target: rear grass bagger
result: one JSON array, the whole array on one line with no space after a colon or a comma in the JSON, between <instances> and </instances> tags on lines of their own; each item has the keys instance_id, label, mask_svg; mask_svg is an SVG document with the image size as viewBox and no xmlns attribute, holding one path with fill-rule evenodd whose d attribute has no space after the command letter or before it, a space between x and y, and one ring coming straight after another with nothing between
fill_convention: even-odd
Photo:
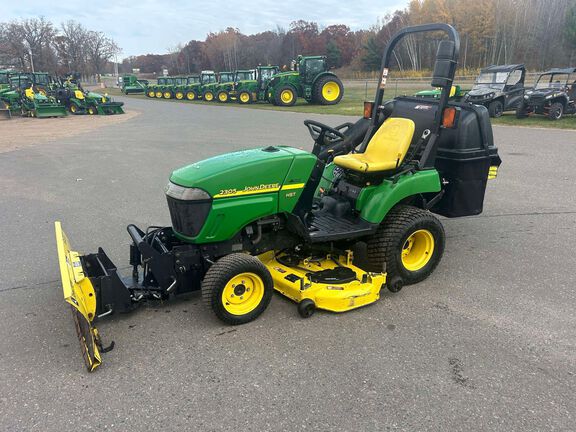
<instances>
[{"instance_id":1,"label":"rear grass bagger","mask_svg":"<svg viewBox=\"0 0 576 432\"><path fill-rule=\"evenodd\" d=\"M459 36L449 24L430 24L406 28L393 37L385 50L375 102L365 104L364 117L355 122L332 127L310 120L304 121L314 141L312 152L276 145L230 153L201 161L174 171L165 190L172 226L140 228L129 224L131 275L124 280L101 247L96 254L82 254L72 251L58 221L56 236L65 299L72 309L87 368L93 371L100 363L105 347L95 326L97 320L110 314L128 312L147 300L166 300L171 296L200 290L203 301L223 323L234 325L247 323L257 318L268 306L274 290L296 302L300 316L309 317L318 309L334 312L346 312L378 301L383 287L393 292L426 279L440 263L446 241L443 226L434 213L453 218L482 213L487 178L494 177L501 162L494 142L487 108L448 100L459 54ZM440 41L431 85L443 89L438 99L399 97L385 103L383 97L394 48L403 37L422 32L443 32L448 37ZM354 262L353 251L365 244L368 262Z\"/></svg>"}]
</instances>

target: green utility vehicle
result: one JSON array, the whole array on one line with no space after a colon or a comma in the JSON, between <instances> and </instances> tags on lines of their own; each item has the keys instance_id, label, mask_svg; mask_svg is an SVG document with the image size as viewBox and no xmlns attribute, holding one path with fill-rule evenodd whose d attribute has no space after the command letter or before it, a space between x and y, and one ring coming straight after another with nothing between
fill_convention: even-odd
<instances>
[{"instance_id":1,"label":"green utility vehicle","mask_svg":"<svg viewBox=\"0 0 576 432\"><path fill-rule=\"evenodd\" d=\"M214 81L203 85L202 90L202 98L205 100L210 102L215 100L218 91L218 87L226 83L234 83L234 72L224 71L219 73Z\"/></svg>"},{"instance_id":2,"label":"green utility vehicle","mask_svg":"<svg viewBox=\"0 0 576 432\"><path fill-rule=\"evenodd\" d=\"M48 96L44 89L38 91L33 82L33 75L29 73L18 73L10 75L9 79L10 89L0 92L0 99L4 104L6 109L9 109L11 113L31 117L59 117L66 116L67 112L65 106L61 105L52 97Z\"/></svg>"},{"instance_id":3,"label":"green utility vehicle","mask_svg":"<svg viewBox=\"0 0 576 432\"><path fill-rule=\"evenodd\" d=\"M298 56L294 64L295 71L280 72L272 78L268 87L268 100L275 105L280 106L291 106L295 104L298 97L305 98L307 102L324 105L333 105L339 103L343 96L344 92L344 88L342 83L336 75L328 70L325 56Z\"/></svg>"},{"instance_id":4,"label":"green utility vehicle","mask_svg":"<svg viewBox=\"0 0 576 432\"><path fill-rule=\"evenodd\" d=\"M135 75L122 75L121 92L127 95L130 94L140 94L145 93L146 89L149 84L148 80L142 80L138 79Z\"/></svg>"},{"instance_id":5,"label":"green utility vehicle","mask_svg":"<svg viewBox=\"0 0 576 432\"><path fill-rule=\"evenodd\" d=\"M461 101L469 90L465 90L461 89L460 85L453 85L450 92L449 96L450 100ZM441 96L442 88L436 88L429 90L424 90L416 93L415 95L416 97L431 98L437 99Z\"/></svg>"},{"instance_id":6,"label":"green utility vehicle","mask_svg":"<svg viewBox=\"0 0 576 432\"><path fill-rule=\"evenodd\" d=\"M259 101L268 101L268 85L273 76L279 73L279 66L258 66L256 69L256 75L255 79L238 81L235 85L236 101L241 104L247 104Z\"/></svg>"},{"instance_id":7,"label":"green utility vehicle","mask_svg":"<svg viewBox=\"0 0 576 432\"><path fill-rule=\"evenodd\" d=\"M264 147L234 152L199 161L174 171L165 190L172 226L141 229L129 224L131 277L125 283L102 248L97 253L84 255L73 252L59 222L55 224L57 247L65 300L71 305L87 368L92 371L101 363L101 351L107 351L93 322L100 317L133 309L147 299L160 299L199 290L205 303L222 322L235 325L250 322L262 314L269 304L274 290L298 303L300 316L309 318L317 308L342 313L377 301L384 286L396 293L405 285L420 282L432 273L441 260L446 240L441 222L433 213L454 218L482 213L487 180L500 164L486 107L448 101L460 48L458 33L448 24L430 24L406 28L392 37L384 53L381 75L374 102L365 105L364 119L334 127L310 120L304 121L314 141L312 153L272 142ZM444 32L448 38L440 40L431 85L443 89L438 100L399 96L385 103L384 92L394 48L406 36L424 32ZM367 264L354 263L353 248L367 247Z\"/></svg>"},{"instance_id":8,"label":"green utility vehicle","mask_svg":"<svg viewBox=\"0 0 576 432\"><path fill-rule=\"evenodd\" d=\"M235 98L237 94L236 90L238 86L242 83L249 81L250 82L254 81L256 77L256 72L253 68L252 70L239 70L235 71L232 82L220 83L216 88L216 98L218 102L225 103Z\"/></svg>"}]
</instances>

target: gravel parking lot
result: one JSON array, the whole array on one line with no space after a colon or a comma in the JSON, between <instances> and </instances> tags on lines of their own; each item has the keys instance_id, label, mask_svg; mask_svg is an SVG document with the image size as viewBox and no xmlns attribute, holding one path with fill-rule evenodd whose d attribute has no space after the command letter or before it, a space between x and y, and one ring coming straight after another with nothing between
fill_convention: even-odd
<instances>
[{"instance_id":1,"label":"gravel parking lot","mask_svg":"<svg viewBox=\"0 0 576 432\"><path fill-rule=\"evenodd\" d=\"M92 374L85 372L71 318L61 292L52 222L60 219L75 249L89 253L102 246L120 268L128 267L128 225L170 224L163 189L173 168L230 150L273 144L310 148L312 142L302 121L310 117L335 126L351 118L214 106L158 103L146 100L117 98L140 115L72 136L35 142L0 153L0 222L3 226L0 283L0 429L4 431L136 430L341 431L423 430L476 431L574 430L576 411L576 276L576 181L576 132L510 127L493 128L503 162L498 179L489 183L483 215L443 221L448 238L443 260L431 278L396 294L387 293L374 305L341 315L319 312L307 321L299 318L294 304L276 294L262 318L241 327L225 327L205 309L197 295L142 308L134 313L102 321L99 327L106 340L116 340L116 349L104 355L104 365Z\"/></svg>"}]
</instances>

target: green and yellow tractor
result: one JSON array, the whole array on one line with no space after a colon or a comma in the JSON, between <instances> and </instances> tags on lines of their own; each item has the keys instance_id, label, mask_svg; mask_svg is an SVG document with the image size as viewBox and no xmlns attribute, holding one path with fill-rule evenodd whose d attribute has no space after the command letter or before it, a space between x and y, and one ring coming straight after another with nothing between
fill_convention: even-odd
<instances>
[{"instance_id":1,"label":"green and yellow tractor","mask_svg":"<svg viewBox=\"0 0 576 432\"><path fill-rule=\"evenodd\" d=\"M74 74L54 80L50 87L49 94L66 107L70 113L75 114L103 115L124 114L123 107L124 103L113 101L111 97L106 94L102 94L86 90L81 86L78 75Z\"/></svg>"},{"instance_id":2,"label":"green and yellow tractor","mask_svg":"<svg viewBox=\"0 0 576 432\"><path fill-rule=\"evenodd\" d=\"M143 80L139 79L134 75L128 74L122 76L121 89L122 93L127 95L132 94L141 94L145 93L146 89L149 84L149 80Z\"/></svg>"},{"instance_id":3,"label":"green and yellow tractor","mask_svg":"<svg viewBox=\"0 0 576 432\"><path fill-rule=\"evenodd\" d=\"M47 91L43 88L39 89L34 85L33 75L30 73L16 73L9 76L9 82L10 88L0 92L0 99L3 103L6 109L10 110L11 114L14 114L29 117L36 117L40 118L47 117L58 117L67 116L66 107L60 104L51 96L47 95Z\"/></svg>"},{"instance_id":4,"label":"green and yellow tractor","mask_svg":"<svg viewBox=\"0 0 576 432\"><path fill-rule=\"evenodd\" d=\"M216 100L219 102L224 103L228 102L232 99L236 99L237 92L236 90L238 86L245 82L255 80L256 70L236 70L233 76L232 81L222 82L215 88L216 94Z\"/></svg>"},{"instance_id":5,"label":"green and yellow tractor","mask_svg":"<svg viewBox=\"0 0 576 432\"><path fill-rule=\"evenodd\" d=\"M460 85L453 85L450 92L449 96L450 100L461 101L469 90L469 89L463 90ZM432 98L437 99L440 97L442 90L441 88L434 88L436 89L423 90L416 93L414 97Z\"/></svg>"},{"instance_id":6,"label":"green and yellow tractor","mask_svg":"<svg viewBox=\"0 0 576 432\"><path fill-rule=\"evenodd\" d=\"M199 76L195 75L188 77L186 83L186 88L185 99L191 101L203 98L205 90L213 87L213 84L217 82L216 74L212 71L207 70L201 72ZM214 100L214 93L209 91L209 96L213 96L210 100Z\"/></svg>"},{"instance_id":7,"label":"green and yellow tractor","mask_svg":"<svg viewBox=\"0 0 576 432\"><path fill-rule=\"evenodd\" d=\"M191 75L189 76L183 77L180 84L175 85L173 90L174 98L178 100L183 100L187 99L189 100L193 100L196 98L192 95L189 95L193 98L188 99L189 93L193 93L193 89L195 85L200 83L200 77L197 75Z\"/></svg>"},{"instance_id":8,"label":"green and yellow tractor","mask_svg":"<svg viewBox=\"0 0 576 432\"><path fill-rule=\"evenodd\" d=\"M174 77L158 77L156 84L150 84L146 87L146 91L145 93L147 97L154 98L158 98L160 99L164 97L164 92L168 90L172 85Z\"/></svg>"},{"instance_id":9,"label":"green and yellow tractor","mask_svg":"<svg viewBox=\"0 0 576 432\"><path fill-rule=\"evenodd\" d=\"M104 346L94 323L106 315L130 311L147 300L165 300L172 296L198 290L207 307L224 323L234 325L248 323L264 313L275 291L297 303L300 316L309 317L318 309L342 313L376 302L384 288L396 293L404 286L425 280L439 264L447 241L443 227L436 214L454 218L482 213L487 179L494 176L501 162L494 142L487 108L448 100L458 60L459 36L448 24L430 24L406 28L392 37L384 53L380 78L373 103L365 103L363 119L333 127L311 120L304 121L314 142L312 152L271 142L266 146L231 153L196 162L173 172L164 191L173 226L141 229L131 224L126 228L131 239L130 254L131 275L125 282L102 248L92 254L80 254L72 250L59 222L55 224L58 255L65 299L72 309L87 368L92 371L102 362L101 353L112 348ZM431 86L443 88L438 100L399 96L385 103L384 92L395 45L406 36L425 32L447 34L439 43ZM354 261L354 251L364 247L367 261Z\"/></svg>"},{"instance_id":10,"label":"green and yellow tractor","mask_svg":"<svg viewBox=\"0 0 576 432\"><path fill-rule=\"evenodd\" d=\"M273 76L279 73L279 66L256 66L256 75L255 79L247 80L242 80L235 83L235 87L236 101L241 104L248 104L260 101L268 101L268 85Z\"/></svg>"},{"instance_id":11,"label":"green and yellow tractor","mask_svg":"<svg viewBox=\"0 0 576 432\"><path fill-rule=\"evenodd\" d=\"M280 72L271 79L268 88L268 100L275 105L280 106L291 106L295 104L298 97L303 98L310 103L325 105L333 105L339 103L344 94L344 88L342 83L336 75L328 70L327 64L325 56L298 56L293 63L294 71Z\"/></svg>"},{"instance_id":12,"label":"green and yellow tractor","mask_svg":"<svg viewBox=\"0 0 576 432\"><path fill-rule=\"evenodd\" d=\"M234 72L228 71L223 71L218 73L215 77L213 81L208 82L202 85L202 89L201 96L205 101L211 102L216 100L216 98L219 86L220 86L226 83L233 83L234 79Z\"/></svg>"}]
</instances>

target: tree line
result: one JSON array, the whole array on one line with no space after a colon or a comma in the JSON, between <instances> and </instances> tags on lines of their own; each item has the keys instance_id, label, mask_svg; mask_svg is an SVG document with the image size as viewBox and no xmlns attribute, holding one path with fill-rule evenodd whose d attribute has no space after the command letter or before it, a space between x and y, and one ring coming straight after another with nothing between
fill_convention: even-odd
<instances>
[{"instance_id":1,"label":"tree line","mask_svg":"<svg viewBox=\"0 0 576 432\"><path fill-rule=\"evenodd\" d=\"M165 66L171 74L196 72L203 69L228 70L250 68L257 64L286 65L298 54L311 54L327 55L329 64L334 68L344 67L352 71L373 71L379 68L384 47L393 34L405 26L434 22L450 23L459 31L461 39L460 66L466 69L477 69L490 64L525 63L529 69L540 70L555 66L568 66L576 63L576 0L411 0L406 8L385 16L370 28L353 31L345 24L333 25L322 28L316 23L301 20L292 22L288 29L279 28L251 35L242 34L239 29L231 27L208 35L204 41L192 40L184 45L176 46L167 54L151 54L129 57L121 64L126 73L137 67L142 73L158 73ZM395 56L399 69L406 71L418 71L431 68L438 39L428 35L408 37L399 47Z\"/></svg>"},{"instance_id":2,"label":"tree line","mask_svg":"<svg viewBox=\"0 0 576 432\"><path fill-rule=\"evenodd\" d=\"M252 35L244 35L238 28L229 27L221 31L209 33L204 40L192 40L185 44L174 46L165 54L146 54L125 58L120 65L120 72L131 72L134 68L145 74L160 74L165 67L172 74L186 74L208 69L220 71L251 68L258 64L288 65L298 55L327 55L329 66L350 71L374 71L379 68L384 47L394 33L406 26L434 22L451 23L459 32L461 39L460 68L477 69L490 64L523 63L531 70L541 70L556 66L576 66L576 0L411 0L405 8L385 16L369 28L352 31L345 23L321 27L318 23L301 20L292 22L287 29L280 27ZM78 72L87 75L112 71L111 62L120 51L117 44L101 32L90 30L75 21L68 21L57 26L43 18L0 23L0 64L29 70L32 57L36 69L59 73ZM440 35L408 36L395 52L395 58L398 68L403 71L426 71L431 68Z\"/></svg>"},{"instance_id":3,"label":"tree line","mask_svg":"<svg viewBox=\"0 0 576 432\"><path fill-rule=\"evenodd\" d=\"M20 70L30 71L33 65L35 70L61 75L74 72L87 76L91 76L111 71L111 62L121 51L117 44L102 32L88 29L81 24L72 20L64 22L57 26L45 18L41 17L3 23L0 23L0 67L10 67Z\"/></svg>"}]
</instances>

